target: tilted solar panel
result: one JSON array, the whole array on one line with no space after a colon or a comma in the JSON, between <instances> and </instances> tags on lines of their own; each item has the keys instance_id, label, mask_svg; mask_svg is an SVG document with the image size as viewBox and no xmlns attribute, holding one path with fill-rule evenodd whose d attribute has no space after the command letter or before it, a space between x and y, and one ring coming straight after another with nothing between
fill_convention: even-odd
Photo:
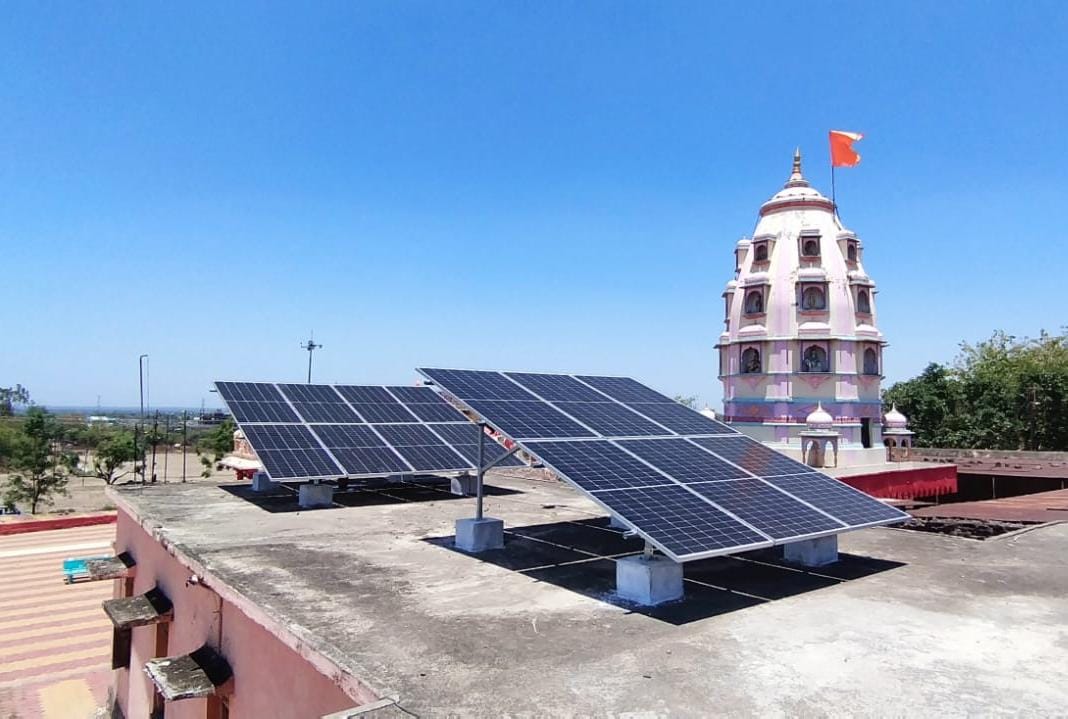
<instances>
[{"instance_id":1,"label":"tilted solar panel","mask_svg":"<svg viewBox=\"0 0 1068 719\"><path fill-rule=\"evenodd\" d=\"M780 453L629 378L618 377L420 368L420 373L604 507L619 516L656 547L679 562L808 539L857 528L904 521L908 515Z\"/></svg>"},{"instance_id":2,"label":"tilted solar panel","mask_svg":"<svg viewBox=\"0 0 1068 719\"><path fill-rule=\"evenodd\" d=\"M217 390L260 458L268 475L275 480L302 480L373 477L429 472L474 471L477 458L478 428L430 387L395 387L379 386L216 382ZM484 451L486 462L505 453L505 449L487 436ZM455 443L450 439L456 428L466 429ZM522 464L512 456L501 464L512 466Z\"/></svg>"}]
</instances>

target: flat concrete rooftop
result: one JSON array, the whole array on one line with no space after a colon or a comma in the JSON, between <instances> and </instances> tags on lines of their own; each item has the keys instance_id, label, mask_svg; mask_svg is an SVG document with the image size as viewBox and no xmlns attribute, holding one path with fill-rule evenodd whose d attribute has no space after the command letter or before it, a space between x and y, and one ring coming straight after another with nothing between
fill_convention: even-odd
<instances>
[{"instance_id":1,"label":"flat concrete rooftop","mask_svg":"<svg viewBox=\"0 0 1068 719\"><path fill-rule=\"evenodd\" d=\"M686 564L686 599L654 609L630 606L614 597L614 556L641 551L642 543L609 528L597 508L564 485L490 473L486 513L505 520L506 548L475 557L451 547L454 519L473 515L475 500L420 486L339 494L340 507L300 512L288 496L253 499L246 485L172 485L114 490L114 496L162 541L256 604L345 672L417 715L805 715L993 714L1007 712L1043 715L1064 714L1068 699L1068 523L982 541L880 527L841 535L842 562L819 570L798 570L782 563L771 550Z\"/></svg>"}]
</instances>

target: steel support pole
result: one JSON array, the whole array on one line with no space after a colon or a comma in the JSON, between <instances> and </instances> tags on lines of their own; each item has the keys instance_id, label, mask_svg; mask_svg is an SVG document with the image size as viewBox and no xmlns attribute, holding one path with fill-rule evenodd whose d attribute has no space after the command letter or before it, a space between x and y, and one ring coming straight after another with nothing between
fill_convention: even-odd
<instances>
[{"instance_id":1,"label":"steel support pole","mask_svg":"<svg viewBox=\"0 0 1068 719\"><path fill-rule=\"evenodd\" d=\"M476 519L483 519L483 479L485 470L484 461L485 423L481 422L477 424L479 432L476 483Z\"/></svg>"}]
</instances>

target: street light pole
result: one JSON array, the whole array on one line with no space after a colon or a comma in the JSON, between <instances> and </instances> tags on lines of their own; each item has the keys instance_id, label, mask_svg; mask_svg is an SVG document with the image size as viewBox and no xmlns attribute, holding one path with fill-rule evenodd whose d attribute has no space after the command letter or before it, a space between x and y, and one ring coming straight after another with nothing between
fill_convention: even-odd
<instances>
[{"instance_id":1,"label":"street light pole","mask_svg":"<svg viewBox=\"0 0 1068 719\"><path fill-rule=\"evenodd\" d=\"M142 353L139 357L139 374L140 396L140 428L143 429L144 421L144 362L150 355ZM134 465L136 470L138 458L138 441L139 427L135 423L134 442ZM145 478L145 469L144 464L142 461L141 474L141 483L144 484Z\"/></svg>"},{"instance_id":2,"label":"street light pole","mask_svg":"<svg viewBox=\"0 0 1068 719\"><path fill-rule=\"evenodd\" d=\"M317 349L321 349L324 345L315 343L313 338L314 334L312 332L308 341L301 344L301 348L308 351L308 361L307 382L309 385L312 381L312 353Z\"/></svg>"}]
</instances>

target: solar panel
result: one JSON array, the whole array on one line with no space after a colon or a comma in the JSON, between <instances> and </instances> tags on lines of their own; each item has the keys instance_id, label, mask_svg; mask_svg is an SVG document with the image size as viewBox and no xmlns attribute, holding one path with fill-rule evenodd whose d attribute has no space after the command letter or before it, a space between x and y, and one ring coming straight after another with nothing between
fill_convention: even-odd
<instances>
[{"instance_id":1,"label":"solar panel","mask_svg":"<svg viewBox=\"0 0 1068 719\"><path fill-rule=\"evenodd\" d=\"M272 384L245 382L218 382L215 386L238 423L265 422L299 422L300 420L276 387Z\"/></svg>"},{"instance_id":2,"label":"solar panel","mask_svg":"<svg viewBox=\"0 0 1068 719\"><path fill-rule=\"evenodd\" d=\"M465 423L431 424L427 425L462 455L475 467L478 463L478 436L482 428L465 420ZM490 437L484 439L483 452L483 464L496 460L508 450ZM504 467L509 466L523 466L523 462L513 455L499 462L496 466Z\"/></svg>"},{"instance_id":3,"label":"solar panel","mask_svg":"<svg viewBox=\"0 0 1068 719\"><path fill-rule=\"evenodd\" d=\"M331 386L308 384L279 384L278 388L294 407L305 422L345 423L361 421L359 417L337 392Z\"/></svg>"},{"instance_id":4,"label":"solar panel","mask_svg":"<svg viewBox=\"0 0 1068 719\"><path fill-rule=\"evenodd\" d=\"M656 547L679 562L831 534L860 527L903 521L907 515L777 452L627 377L432 369L418 370L443 390L554 470L558 475L619 516Z\"/></svg>"},{"instance_id":5,"label":"solar panel","mask_svg":"<svg viewBox=\"0 0 1068 719\"><path fill-rule=\"evenodd\" d=\"M696 438L692 441L733 463L744 467L752 473L764 477L811 472L811 468L767 447L761 443L743 435L727 437L714 437Z\"/></svg>"},{"instance_id":6,"label":"solar panel","mask_svg":"<svg viewBox=\"0 0 1068 719\"><path fill-rule=\"evenodd\" d=\"M430 387L406 387L218 382L218 390L273 480L300 480L382 476L428 472L470 471L476 469L478 428ZM445 435L430 430L428 421L436 427L459 427L469 430L456 445ZM496 458L507 451L490 438L485 445L485 458ZM501 465L520 465L519 459L510 456Z\"/></svg>"},{"instance_id":7,"label":"solar panel","mask_svg":"<svg viewBox=\"0 0 1068 719\"><path fill-rule=\"evenodd\" d=\"M300 479L325 476L336 476L341 473L338 465L306 426L295 424L248 424L243 429L249 442L255 447L267 473L274 479Z\"/></svg>"}]
</instances>

